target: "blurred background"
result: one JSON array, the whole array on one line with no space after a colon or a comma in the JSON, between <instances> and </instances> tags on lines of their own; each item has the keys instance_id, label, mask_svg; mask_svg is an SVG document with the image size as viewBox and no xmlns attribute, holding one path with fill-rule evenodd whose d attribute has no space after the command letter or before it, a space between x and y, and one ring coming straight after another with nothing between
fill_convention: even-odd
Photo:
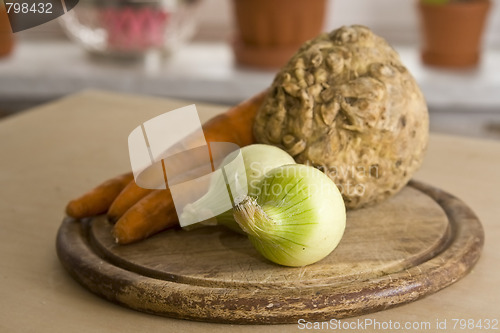
<instances>
[{"instance_id":1,"label":"blurred background","mask_svg":"<svg viewBox=\"0 0 500 333\"><path fill-rule=\"evenodd\" d=\"M179 0L159 1L81 0L75 8L58 19L14 34L0 33L0 117L5 117L37 105L86 89L102 89L119 92L186 99L198 102L209 102L232 105L261 91L270 85L277 70L303 41L322 31L329 31L343 25L362 24L388 40L400 54L402 60L419 83L427 100L431 116L431 131L495 139L500 139L500 0L480 1L486 3L486 9L453 9L456 13L447 21L433 11L447 4L428 4L445 0L289 0L288 5L282 5L283 0ZM434 40L430 33L447 31L453 28L459 29L457 40L463 40L475 31L480 36L461 52L451 37L445 37L445 42ZM474 10L482 21L478 27L470 26ZM431 23L431 16L437 17L444 27ZM478 2L461 0L460 5Z\"/></svg>"}]
</instances>

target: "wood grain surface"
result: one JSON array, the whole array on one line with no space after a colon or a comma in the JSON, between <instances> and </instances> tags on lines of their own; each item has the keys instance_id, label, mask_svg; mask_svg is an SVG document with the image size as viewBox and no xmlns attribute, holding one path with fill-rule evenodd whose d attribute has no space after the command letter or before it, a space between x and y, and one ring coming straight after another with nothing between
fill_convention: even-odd
<instances>
[{"instance_id":1,"label":"wood grain surface","mask_svg":"<svg viewBox=\"0 0 500 333\"><path fill-rule=\"evenodd\" d=\"M419 182L413 182L396 196L376 206L349 212L345 234L338 248L325 259L315 264L300 268L283 267L272 263L260 256L245 237L219 227L208 227L190 231L176 229L167 231L140 243L126 246L115 245L110 233L111 227L103 217L82 221L65 219L59 230L57 241L57 251L61 262L74 278L91 291L111 301L142 311L171 317L214 322L249 324L272 323L295 323L299 318L316 321L349 317L382 310L413 301L448 286L468 273L478 259L482 248L484 235L481 225L472 211L460 200L440 190Z\"/></svg>"}]
</instances>

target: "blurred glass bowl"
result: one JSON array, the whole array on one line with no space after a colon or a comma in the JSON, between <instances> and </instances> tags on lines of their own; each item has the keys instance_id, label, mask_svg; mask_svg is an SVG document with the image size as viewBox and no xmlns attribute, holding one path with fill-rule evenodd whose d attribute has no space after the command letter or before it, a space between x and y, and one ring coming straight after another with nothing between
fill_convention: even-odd
<instances>
[{"instance_id":1,"label":"blurred glass bowl","mask_svg":"<svg viewBox=\"0 0 500 333\"><path fill-rule=\"evenodd\" d=\"M89 52L95 54L126 58L142 57L151 50L157 50L167 53L172 52L193 36L196 29L196 16L198 0L80 0L78 5L60 18L60 22L67 35L85 48Z\"/></svg>"}]
</instances>

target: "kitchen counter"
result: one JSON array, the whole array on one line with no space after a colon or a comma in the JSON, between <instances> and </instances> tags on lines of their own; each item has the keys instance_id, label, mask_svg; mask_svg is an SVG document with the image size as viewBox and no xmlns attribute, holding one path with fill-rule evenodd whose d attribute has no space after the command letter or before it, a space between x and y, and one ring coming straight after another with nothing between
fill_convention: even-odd
<instances>
[{"instance_id":1,"label":"kitchen counter","mask_svg":"<svg viewBox=\"0 0 500 333\"><path fill-rule=\"evenodd\" d=\"M214 332L303 332L298 325L250 326L211 324L166 318L140 313L108 302L90 293L71 278L58 261L55 249L55 237L63 216L66 202L103 180L129 170L127 139L129 132L139 124L164 112L190 103L184 101L89 91L68 97L23 113L3 119L0 123L0 263L0 331L5 332ZM474 210L482 222L485 230L485 245L481 258L471 273L463 279L443 290L413 303L385 311L345 320L351 322L370 320L380 323L399 322L422 326L428 322L435 332L437 323L447 321L447 327L438 332L452 332L465 331L453 326L453 319L499 320L500 296L498 292L500 248L500 206L498 202L500 183L498 168L500 161L500 142L432 134L428 152L423 166L415 178L441 188L459 197ZM222 111L225 107L197 103L202 121ZM365 327L357 330L344 329L344 331L361 332L392 331ZM406 332L417 332L425 330L410 329Z\"/></svg>"}]
</instances>

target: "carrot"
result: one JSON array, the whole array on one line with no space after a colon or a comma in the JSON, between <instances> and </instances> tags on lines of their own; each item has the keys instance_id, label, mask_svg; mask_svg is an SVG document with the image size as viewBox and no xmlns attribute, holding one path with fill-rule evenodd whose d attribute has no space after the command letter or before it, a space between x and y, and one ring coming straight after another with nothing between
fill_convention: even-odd
<instances>
[{"instance_id":1,"label":"carrot","mask_svg":"<svg viewBox=\"0 0 500 333\"><path fill-rule=\"evenodd\" d=\"M123 208L130 207L114 226L113 232L117 243L126 244L141 240L153 234L178 224L177 216L170 192L169 190L156 190L136 202L132 199L127 203L123 203ZM254 143L253 132L253 123L257 112L264 99L266 91L232 108L225 113L217 116L208 121L203 127L206 140L210 142L232 142L237 144L242 147ZM120 196L126 196L129 189L127 188ZM191 168L196 165L187 165L186 168Z\"/></svg>"},{"instance_id":2,"label":"carrot","mask_svg":"<svg viewBox=\"0 0 500 333\"><path fill-rule=\"evenodd\" d=\"M154 190L142 188L138 186L133 179L121 192L112 203L107 212L107 217L110 222L114 223L132 206L147 195L151 193Z\"/></svg>"},{"instance_id":3,"label":"carrot","mask_svg":"<svg viewBox=\"0 0 500 333\"><path fill-rule=\"evenodd\" d=\"M103 183L80 197L69 202L66 207L66 214L71 217L78 219L102 214L106 212L111 204L128 183L134 179L132 173L127 173L109 180Z\"/></svg>"},{"instance_id":4,"label":"carrot","mask_svg":"<svg viewBox=\"0 0 500 333\"><path fill-rule=\"evenodd\" d=\"M126 212L113 227L113 234L117 243L122 244L129 244L143 239L164 229L178 225L178 221L171 195L170 190L155 190L147 195Z\"/></svg>"},{"instance_id":5,"label":"carrot","mask_svg":"<svg viewBox=\"0 0 500 333\"><path fill-rule=\"evenodd\" d=\"M267 90L256 95L252 98L241 103L230 109L224 113L213 118L204 124L203 128L206 140L210 142L231 142L237 144L241 147L255 143L255 140L253 136L253 124L258 110L263 102L267 92Z\"/></svg>"}]
</instances>

